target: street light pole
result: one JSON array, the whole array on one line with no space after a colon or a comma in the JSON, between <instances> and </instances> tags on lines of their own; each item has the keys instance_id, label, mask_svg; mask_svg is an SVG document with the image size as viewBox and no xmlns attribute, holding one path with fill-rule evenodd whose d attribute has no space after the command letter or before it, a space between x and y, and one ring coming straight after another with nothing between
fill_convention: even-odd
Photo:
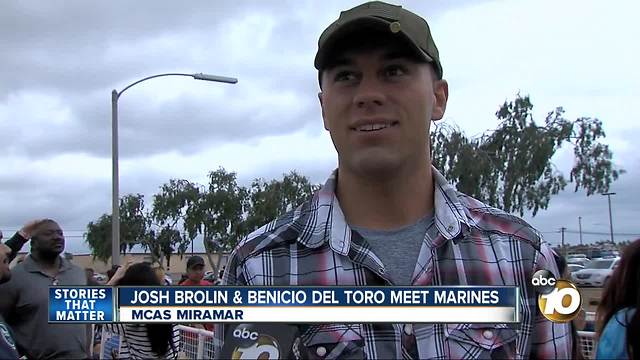
<instances>
[{"instance_id":1,"label":"street light pole","mask_svg":"<svg viewBox=\"0 0 640 360\"><path fill-rule=\"evenodd\" d=\"M608 197L608 207L609 213L610 233L610 239L612 244L614 244L614 240L612 223L612 219L611 202L611 195L616 195L616 193L614 192L609 192L601 194Z\"/></svg>"},{"instance_id":2,"label":"street light pole","mask_svg":"<svg viewBox=\"0 0 640 360\"><path fill-rule=\"evenodd\" d=\"M112 92L112 265L120 265L120 224L119 201L119 160L118 156L119 152L118 147L118 99L125 91L135 85L147 80L158 77L171 76L188 76L198 80L236 84L238 80L236 78L198 73L194 74L180 73L166 73L149 76L132 83L119 92L115 88Z\"/></svg>"},{"instance_id":3,"label":"street light pole","mask_svg":"<svg viewBox=\"0 0 640 360\"><path fill-rule=\"evenodd\" d=\"M578 219L579 221L579 235L580 245L584 245L583 244L582 230L581 221L582 217L580 215Z\"/></svg>"},{"instance_id":4,"label":"street light pole","mask_svg":"<svg viewBox=\"0 0 640 360\"><path fill-rule=\"evenodd\" d=\"M119 251L120 245L120 225L119 202L119 160L118 156L119 152L118 145L118 101L119 95L117 91L113 89L112 94L112 220L112 265L115 266L120 265Z\"/></svg>"}]
</instances>

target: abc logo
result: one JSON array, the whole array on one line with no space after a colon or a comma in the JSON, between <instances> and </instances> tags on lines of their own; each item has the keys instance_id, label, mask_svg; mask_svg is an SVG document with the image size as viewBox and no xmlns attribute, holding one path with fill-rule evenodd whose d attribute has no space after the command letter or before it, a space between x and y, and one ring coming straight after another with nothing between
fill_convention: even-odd
<instances>
[{"instance_id":1,"label":"abc logo","mask_svg":"<svg viewBox=\"0 0 640 360\"><path fill-rule=\"evenodd\" d=\"M580 312L582 301L580 293L574 284L567 280L561 279L556 279L550 271L546 270L539 270L534 275L532 279L532 285L539 294L538 299L538 303L540 310L544 317L554 322L568 322L575 318Z\"/></svg>"},{"instance_id":2,"label":"abc logo","mask_svg":"<svg viewBox=\"0 0 640 360\"><path fill-rule=\"evenodd\" d=\"M257 340L259 335L257 332L252 332L248 330L245 328L239 329L241 328L236 328L233 332L233 337L241 339Z\"/></svg>"},{"instance_id":3,"label":"abc logo","mask_svg":"<svg viewBox=\"0 0 640 360\"><path fill-rule=\"evenodd\" d=\"M280 351L277 341L271 336L262 334L262 335L255 331L252 331L240 324L232 333L233 337L241 340L241 344L235 347L230 357L235 360L254 359L266 360L279 359L280 357Z\"/></svg>"}]
</instances>

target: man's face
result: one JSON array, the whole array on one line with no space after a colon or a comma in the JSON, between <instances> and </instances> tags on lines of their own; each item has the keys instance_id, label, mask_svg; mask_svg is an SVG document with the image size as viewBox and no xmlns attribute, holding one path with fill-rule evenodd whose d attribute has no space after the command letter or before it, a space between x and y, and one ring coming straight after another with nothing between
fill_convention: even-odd
<instances>
[{"instance_id":1,"label":"man's face","mask_svg":"<svg viewBox=\"0 0 640 360\"><path fill-rule=\"evenodd\" d=\"M10 280L11 276L9 265L9 254L11 253L11 249L5 244L0 244L0 284L4 283Z\"/></svg>"},{"instance_id":2,"label":"man's face","mask_svg":"<svg viewBox=\"0 0 640 360\"><path fill-rule=\"evenodd\" d=\"M187 275L190 280L194 282L198 282L202 280L204 276L204 266L202 265L196 265L194 266L193 266L187 270Z\"/></svg>"},{"instance_id":3,"label":"man's face","mask_svg":"<svg viewBox=\"0 0 640 360\"><path fill-rule=\"evenodd\" d=\"M436 80L430 65L413 60L410 56L403 55L402 49L391 45L382 45L376 49L356 52L347 51L337 55L335 66L324 71L322 75L323 91L319 94L325 128L329 131L338 154L341 167L356 174L377 175L392 173L404 166L413 166L426 160L429 149L429 135L430 121L441 119L444 113L448 89L445 81Z\"/></svg>"},{"instance_id":4,"label":"man's face","mask_svg":"<svg viewBox=\"0 0 640 360\"><path fill-rule=\"evenodd\" d=\"M32 249L47 254L54 255L58 255L64 251L65 245L65 240L63 232L59 225L56 222L48 221L39 225L31 241L32 243Z\"/></svg>"}]
</instances>

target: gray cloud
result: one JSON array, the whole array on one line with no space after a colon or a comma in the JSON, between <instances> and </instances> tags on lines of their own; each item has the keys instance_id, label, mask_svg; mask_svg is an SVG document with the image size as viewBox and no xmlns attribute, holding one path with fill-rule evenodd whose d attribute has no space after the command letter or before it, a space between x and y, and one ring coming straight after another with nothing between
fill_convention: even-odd
<instances>
[{"instance_id":1,"label":"gray cloud","mask_svg":"<svg viewBox=\"0 0 640 360\"><path fill-rule=\"evenodd\" d=\"M336 164L333 148L287 148L288 141L324 136L316 97L317 77L312 65L318 34L340 11L359 2L330 1L226 2L192 1L187 5L175 2L141 1L90 2L74 0L59 3L8 0L0 13L0 43L4 51L0 63L0 176L0 229L14 229L31 217L52 216L78 237L89 221L110 210L110 169L111 123L110 92L148 75L166 72L200 72L239 77L239 84L231 86L176 78L152 80L129 90L120 100L120 155L123 162L120 193L139 192L149 195L170 178L205 179L206 172L226 163L227 170L236 171L243 185L257 177L276 178L293 169L321 183ZM588 106L588 114L606 119L605 128L615 146L616 160L630 172L611 188L620 194L614 200L614 225L617 232L636 232L638 164L633 148L635 123L630 120L634 112L623 104L635 102L637 76L621 76L630 71L631 48L612 41L601 44L611 52L610 69L594 75L580 44L586 40L570 42L576 35L561 26L564 20L543 31L525 21L519 28L507 15L527 6L510 3L500 19L489 16L506 3L483 1L405 1L401 3L433 20L433 27L451 84L450 118L471 133L491 128L492 115L499 103L523 87L523 92L530 91L538 110L545 112L558 104L579 113ZM550 209L530 221L543 231L554 231L582 216L585 229L608 231L606 200L565 192L552 199ZM168 160L189 162L190 169L168 161L162 170L149 164ZM264 140L282 136L283 146L266 145ZM537 6L530 16L547 16L547 10ZM208 158L219 149L226 161ZM628 34L618 25L615 32L621 36ZM306 151L323 153L293 156ZM566 16L561 7L555 18ZM230 149L241 149L244 154L235 154ZM611 73L615 81L603 81ZM623 102L619 94L629 95Z\"/></svg>"},{"instance_id":2,"label":"gray cloud","mask_svg":"<svg viewBox=\"0 0 640 360\"><path fill-rule=\"evenodd\" d=\"M524 217L533 225L544 233L545 239L555 245L561 242L560 228L565 227L569 230L565 235L565 243L579 244L579 228L578 217L582 217L582 230L586 233L599 233L597 234L583 234L583 242L592 242L609 239L609 227L608 204L606 197L598 194L587 197L584 191L573 192L570 184L565 191L551 198L549 209L532 218L528 216ZM637 159L625 165L630 170L611 186L610 191L618 194L611 197L614 234L635 234L633 235L614 235L614 241L632 240L640 237L640 228L637 224L637 220L640 215L640 210L637 205L640 198L640 190L637 186L640 181L640 160Z\"/></svg>"}]
</instances>

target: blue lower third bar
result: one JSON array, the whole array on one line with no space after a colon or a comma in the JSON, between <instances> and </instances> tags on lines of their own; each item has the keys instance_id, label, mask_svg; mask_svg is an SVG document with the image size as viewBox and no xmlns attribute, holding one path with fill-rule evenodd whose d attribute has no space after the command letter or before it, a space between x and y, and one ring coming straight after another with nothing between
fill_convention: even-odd
<instances>
[{"instance_id":1,"label":"blue lower third bar","mask_svg":"<svg viewBox=\"0 0 640 360\"><path fill-rule=\"evenodd\" d=\"M114 292L112 287L56 287L49 287L49 323L106 323L115 321L114 310Z\"/></svg>"}]
</instances>

